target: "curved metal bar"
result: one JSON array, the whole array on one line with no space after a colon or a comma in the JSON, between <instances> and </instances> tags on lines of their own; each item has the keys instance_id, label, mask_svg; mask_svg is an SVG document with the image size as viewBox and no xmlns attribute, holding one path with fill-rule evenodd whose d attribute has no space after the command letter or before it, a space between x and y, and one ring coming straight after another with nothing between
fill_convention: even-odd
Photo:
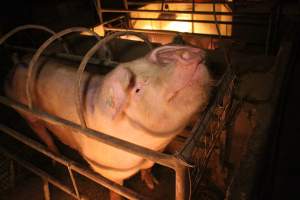
<instances>
[{"instance_id":1,"label":"curved metal bar","mask_svg":"<svg viewBox=\"0 0 300 200\"><path fill-rule=\"evenodd\" d=\"M32 29L42 30L47 32L53 35L54 35L57 33L52 30L44 26L39 25L27 24L28 25L24 25L17 27L14 29L5 34L4 36L0 38L0 45L4 43L7 39L16 33L23 30ZM69 53L69 51L67 45L60 39L59 38L60 42L62 42L64 50L67 52L65 53Z\"/></svg>"},{"instance_id":2,"label":"curved metal bar","mask_svg":"<svg viewBox=\"0 0 300 200\"><path fill-rule=\"evenodd\" d=\"M38 67L39 66L35 65L38 59L41 55L44 50L54 41L59 38L70 33L77 32L88 32L92 34L99 40L101 40L100 36L98 34L91 30L87 28L83 27L73 27L64 30L55 34L42 44L36 52L30 61L27 74L26 89L26 93L28 101L28 105L31 109L32 108L32 104L33 86L34 78L38 69Z\"/></svg>"},{"instance_id":3,"label":"curved metal bar","mask_svg":"<svg viewBox=\"0 0 300 200\"><path fill-rule=\"evenodd\" d=\"M77 71L77 85L75 86L75 90L76 98L75 96L76 101L75 102L77 111L81 124L84 128L87 128L85 120L84 121L83 111L82 100L81 102L82 97L80 93L82 76L88 61L96 52L99 48L103 47L106 43L117 37L119 37L125 35L133 35L143 39L150 49L150 50L154 48L153 47L151 43L145 35L139 33L128 31L124 31L126 32L117 32L107 36L103 39L95 44L85 55L82 61L81 62L79 67Z\"/></svg>"}]
</instances>

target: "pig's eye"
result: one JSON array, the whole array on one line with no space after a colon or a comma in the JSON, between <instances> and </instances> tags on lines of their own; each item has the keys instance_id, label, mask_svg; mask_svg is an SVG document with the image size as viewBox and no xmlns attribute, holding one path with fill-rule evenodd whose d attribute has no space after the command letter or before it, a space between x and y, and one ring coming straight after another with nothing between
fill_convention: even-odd
<instances>
[{"instance_id":1,"label":"pig's eye","mask_svg":"<svg viewBox=\"0 0 300 200\"><path fill-rule=\"evenodd\" d=\"M138 88L134 91L137 93L141 92L140 91L140 89Z\"/></svg>"}]
</instances>

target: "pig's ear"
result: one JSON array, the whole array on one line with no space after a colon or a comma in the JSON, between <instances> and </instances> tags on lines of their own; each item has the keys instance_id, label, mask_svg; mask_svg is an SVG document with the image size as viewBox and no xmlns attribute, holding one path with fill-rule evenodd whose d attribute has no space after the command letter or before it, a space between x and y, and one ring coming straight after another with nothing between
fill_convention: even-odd
<instances>
[{"instance_id":1,"label":"pig's ear","mask_svg":"<svg viewBox=\"0 0 300 200\"><path fill-rule=\"evenodd\" d=\"M173 59L172 59L174 52L175 51L165 51L170 49L173 48L169 46L165 46L153 50L148 56L148 58L151 62L161 64L166 64L171 62L175 60Z\"/></svg>"},{"instance_id":2,"label":"pig's ear","mask_svg":"<svg viewBox=\"0 0 300 200\"><path fill-rule=\"evenodd\" d=\"M106 90L104 94L105 98L105 105L106 109L105 109L112 118L113 119L123 110L127 102L130 88L133 77L133 74L127 69L123 67L118 67L109 74L104 82L104 90Z\"/></svg>"}]
</instances>

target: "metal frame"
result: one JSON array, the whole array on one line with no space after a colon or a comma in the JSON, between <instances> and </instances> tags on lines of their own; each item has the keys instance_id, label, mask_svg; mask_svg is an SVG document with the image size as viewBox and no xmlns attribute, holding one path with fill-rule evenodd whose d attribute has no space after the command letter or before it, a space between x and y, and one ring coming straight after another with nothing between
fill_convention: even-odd
<instances>
[{"instance_id":1,"label":"metal frame","mask_svg":"<svg viewBox=\"0 0 300 200\"><path fill-rule=\"evenodd\" d=\"M2 96L0 96L0 103L18 110L28 112L39 118L51 123L67 126L78 132L101 142L145 158L174 170L176 174L176 200L182 200L187 198L186 181L186 177L187 167L193 167L187 162L189 151L197 146L190 141L195 141L190 137L184 146L184 148L177 154L173 155L157 152L140 146L90 129L85 127L83 121L81 126L72 122L50 115L34 107L31 102L28 106L19 103ZM0 150L5 155L16 161L18 163L42 177L44 181L44 190L46 199L49 198L48 184L50 183L61 189L79 200L81 198L77 188L78 188L75 180L71 171L75 171L87 177L101 185L117 193L130 199L147 199L147 198L131 190L113 182L94 172L82 167L73 161L61 156L56 155L47 150L44 146L30 139L25 137L13 130L3 125L0 125L0 130L5 133L56 161L62 164L68 168L69 173L75 193L65 185L63 185L46 173L26 162L19 159L14 155L1 148ZM44 50L51 42L65 34L72 32L77 32L86 31L86 28L71 28L55 34L44 43L35 54L30 63L32 68L34 67L37 60ZM115 33L106 39L99 41L84 57L78 71L79 83L80 81L80 75L83 71L86 64L91 56L103 43L112 39L114 35L118 37L127 33ZM232 73L228 71L224 76L222 84L224 88L227 86L232 77ZM193 135L199 136L206 123L201 123L200 129L198 122L194 128ZM27 88L32 88L33 81L34 73L29 76ZM32 102L31 94L33 92L29 89L27 95ZM206 118L203 119L209 120L210 116L210 112L207 112ZM223 96L225 91L221 90L219 95ZM31 73L37 70L38 69L32 69ZM12 34L9 32L5 37ZM215 105L210 107L212 110ZM17 30L26 30L20 28ZM80 113L80 107L77 112ZM1 40L3 44L5 40ZM129 33L132 34L139 35L134 33ZM216 98L215 103L218 102Z\"/></svg>"},{"instance_id":2,"label":"metal frame","mask_svg":"<svg viewBox=\"0 0 300 200\"><path fill-rule=\"evenodd\" d=\"M80 96L79 92L81 76L87 63L92 55L106 42L115 37L128 34L127 32L123 33L117 32L102 40L96 33L85 28L79 27L75 27L56 33L49 31L45 28L38 28L49 32L53 35L37 50L29 64L28 81L26 87L26 92L29 102L28 106L15 102L0 95L0 103L18 110L28 112L45 121L69 127L87 136L109 145L145 158L174 170L176 174L176 200L183 200L187 198L186 179L187 168L192 166L186 161L190 159L193 151L197 146L197 141L202 136L205 129L207 128L208 122L211 118L214 108L218 105L219 99L224 95L229 84L234 79L234 75L229 67L224 75L218 94L205 114L204 118L198 120L191 134L180 151L176 155L171 155L160 153L120 139L87 128L81 111ZM82 32L87 31L93 34L99 40L83 58L77 73L78 82L75 88L77 96L76 106L78 114L80 117L81 126L69 121L48 114L35 108L32 104L33 85L35 74L37 70L35 64L42 53L51 43L57 39L61 40L61 37L67 34L75 32ZM72 172L75 171L89 178L103 186L129 199L149 199L131 190L113 182L96 173L82 167L73 161L63 157L55 155L36 142L19 134L19 133L0 124L0 130L56 161L67 167L75 193L71 189L55 180L49 175L26 162L20 160L14 155L1 148L0 149L4 154L43 178L45 198L50 199L48 184L51 183L77 199L81 199L75 179ZM193 14L235 15L237 14L227 12L203 12L175 11L153 10L131 10L127 7L130 3L124 0L125 10L111 9L102 9L100 0L96 0L96 6L101 24L105 25L123 18L119 17L104 23L102 14L106 12L119 12L123 13L138 12L182 13ZM136 32L150 32L164 34L177 34L177 32L172 31L133 29L111 28L103 26L105 31L135 31L128 33L140 37L151 46L150 42L144 37ZM8 37L21 30L25 30L29 28L37 28L31 25L29 26L19 27L5 35L0 41L0 46ZM205 34L185 33L181 33L188 35L202 35L221 38L227 38L226 36ZM194 23L209 23L209 20L173 20L176 21L188 21ZM226 22L212 20L211 23L221 24ZM66 57L74 58L67 50ZM154 20L141 18L138 20ZM212 143L211 149L216 143ZM195 4L193 0L193 9Z\"/></svg>"},{"instance_id":3,"label":"metal frame","mask_svg":"<svg viewBox=\"0 0 300 200\"><path fill-rule=\"evenodd\" d=\"M271 37L271 29L279 25L278 23L272 26L273 19L272 12L274 11L268 12L216 12L215 9L212 11L195 11L195 5L213 4L214 8L218 4L226 4L231 6L242 5L253 5L262 3L260 2L247 1L245 2L232 2L222 1L200 2L196 2L193 0L189 2L170 2L162 0L158 1L142 2L132 2L127 0L123 0L124 6L125 9L113 9L105 8L101 7L101 0L96 0L96 9L98 14L100 18L100 24L103 25L104 33L114 32L119 31L130 31L155 34L175 35L179 34L183 36L193 35L213 38L226 39L231 39L232 36L213 34L203 34L194 32L194 23L205 23L230 25L247 26L268 26L268 34L266 35L265 48L265 52L267 56L269 49ZM192 22L192 33L166 30L136 29L131 25L131 24L131 20L173 21L184 22ZM140 18L139 17L131 18L127 15L132 12L145 12L173 14L179 13L184 14L192 14L192 20L168 19ZM192 4L192 11L167 11L162 9L158 10L146 10L130 9L129 6L141 6L152 3L153 4L160 4L163 6L165 3L170 4ZM211 20L194 20L194 14L221 16L243 17L238 20L226 21L220 20L216 21L216 18ZM103 13L122 13L126 14L126 18L125 16L104 22L103 21ZM127 20L128 27L116 26L112 26L111 22L115 22L123 19ZM257 20L250 20L258 17L265 17L270 19L266 22L260 22ZM251 17L251 19L245 20L245 17Z\"/></svg>"}]
</instances>

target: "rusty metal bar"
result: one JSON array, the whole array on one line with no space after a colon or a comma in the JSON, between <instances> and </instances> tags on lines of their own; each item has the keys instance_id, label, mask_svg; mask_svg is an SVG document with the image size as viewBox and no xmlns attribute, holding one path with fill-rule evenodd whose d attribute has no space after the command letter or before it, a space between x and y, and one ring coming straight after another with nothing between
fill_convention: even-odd
<instances>
[{"instance_id":1,"label":"rusty metal bar","mask_svg":"<svg viewBox=\"0 0 300 200\"><path fill-rule=\"evenodd\" d=\"M50 151L44 146L37 142L17 132L10 128L0 124L0 130L5 133L35 150L45 155L59 163L67 167L69 166L71 170L73 170L78 173L82 175L111 190L127 198L132 199L147 199L147 198L131 190L109 180L99 174L96 173L65 157L61 155L57 155Z\"/></svg>"},{"instance_id":2,"label":"rusty metal bar","mask_svg":"<svg viewBox=\"0 0 300 200\"><path fill-rule=\"evenodd\" d=\"M191 36L204 36L209 37L220 38L218 35L214 34L209 34L193 33L181 32L165 30L158 30L140 29L132 29L116 28L104 27L105 30L110 31L120 31L118 32L126 31L130 31L146 33L164 34L171 35L177 35L179 33L181 35L186 36L184 35ZM222 35L221 38L227 38L231 38L231 36L228 36Z\"/></svg>"},{"instance_id":3,"label":"rusty metal bar","mask_svg":"<svg viewBox=\"0 0 300 200\"><path fill-rule=\"evenodd\" d=\"M19 164L33 173L41 177L49 182L60 189L68 194L73 197L77 199L76 196L69 187L61 183L56 179L54 178L44 171L36 167L30 163L24 160L19 159L16 155L9 153L7 150L0 146L0 152L5 156L13 160Z\"/></svg>"},{"instance_id":4,"label":"rusty metal bar","mask_svg":"<svg viewBox=\"0 0 300 200\"><path fill-rule=\"evenodd\" d=\"M85 134L86 136L94 139L105 144L112 146L141 157L148 159L152 161L168 167L174 169L178 161L175 156L162 153L154 151L150 149L116 138L94 130L87 128L83 128L79 125L75 123L49 114L45 112L39 110L35 108L29 110L28 106L19 103L2 96L0 96L0 103L5 104L3 105L9 106L17 110L28 112L41 119L47 122L54 124L60 125L67 126L72 129L79 134ZM182 162L184 165L184 161L179 161Z\"/></svg>"},{"instance_id":5,"label":"rusty metal bar","mask_svg":"<svg viewBox=\"0 0 300 200\"><path fill-rule=\"evenodd\" d=\"M178 19L168 19L150 18L128 18L131 20L135 20L152 21L168 21L185 22L202 23L215 23L215 20L196 20L190 19L192 20ZM223 21L217 20L218 25L219 24L234 25L232 24L243 25L259 25L264 26L262 25L267 25L267 23L263 23L244 21L246 22L238 21Z\"/></svg>"},{"instance_id":6,"label":"rusty metal bar","mask_svg":"<svg viewBox=\"0 0 300 200\"><path fill-rule=\"evenodd\" d=\"M49 187L49 182L45 179L43 179L43 184L44 198L46 200L50 200L51 199Z\"/></svg>"},{"instance_id":7,"label":"rusty metal bar","mask_svg":"<svg viewBox=\"0 0 300 200\"><path fill-rule=\"evenodd\" d=\"M184 14L195 14L210 15L214 14L214 13L215 12L207 11L194 11L196 12L190 11L177 11L173 10L169 11L153 10L140 10L130 9L126 10L122 9L102 9L102 12L105 13L126 13L137 12L156 13L160 13L177 14L175 13ZM259 12L243 12L239 13L233 12L216 12L215 14L217 15L221 15L238 16L250 16L248 15L255 16L268 15L271 13Z\"/></svg>"}]
</instances>

